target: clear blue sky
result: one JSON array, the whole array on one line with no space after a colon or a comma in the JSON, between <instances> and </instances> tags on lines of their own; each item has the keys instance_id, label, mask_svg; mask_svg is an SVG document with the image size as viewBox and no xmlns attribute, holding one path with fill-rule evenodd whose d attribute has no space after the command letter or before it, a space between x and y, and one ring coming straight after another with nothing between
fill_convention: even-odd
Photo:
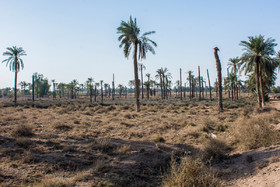
<instances>
[{"instance_id":1,"label":"clear blue sky","mask_svg":"<svg viewBox=\"0 0 280 187\"><path fill-rule=\"evenodd\" d=\"M280 0L236 0L232 1L226 0L200 0L196 1L182 0L99 0L16 0L0 0L0 62L6 58L2 56L7 47L14 46L23 47L27 54L23 59L25 66L24 70L19 73L19 81L31 82L31 75L35 72L41 73L50 80L54 79L59 82L69 83L72 79L77 79L80 83L84 83L88 77L93 77L95 81L103 80L107 83L111 83L113 73L115 73L116 83L127 85L128 81L133 79L133 64L131 58L127 60L119 46L116 30L122 20L128 21L130 15L137 18L137 22L142 32L153 30L157 33L149 37L157 42L156 55L148 54L147 59L143 61L146 67L145 73L150 73L154 76L156 70L162 67L167 67L173 76L173 81L178 80L180 67L185 72L192 70L197 76L197 66L201 65L201 74L206 78L206 68L210 70L211 82L216 78L215 63L213 52L214 47L219 47L223 71L225 76L228 59L242 54L242 49L239 45L241 40L247 40L249 36L253 36L261 34L276 39L276 43L280 43L280 26L279 22L280 14ZM14 74L1 62L0 67L0 88L13 86ZM182 78L186 80L186 74L184 73ZM280 86L280 82L278 79L276 84ZM276 50L280 49L277 45Z\"/></svg>"}]
</instances>

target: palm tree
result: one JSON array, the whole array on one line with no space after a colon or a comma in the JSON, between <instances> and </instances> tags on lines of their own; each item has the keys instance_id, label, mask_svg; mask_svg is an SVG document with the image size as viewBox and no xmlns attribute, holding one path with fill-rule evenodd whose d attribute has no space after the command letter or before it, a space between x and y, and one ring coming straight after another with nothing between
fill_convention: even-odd
<instances>
[{"instance_id":1,"label":"palm tree","mask_svg":"<svg viewBox=\"0 0 280 187\"><path fill-rule=\"evenodd\" d=\"M55 85L56 87L55 79L52 80L53 86L53 99L57 98L56 97L56 89Z\"/></svg>"},{"instance_id":2,"label":"palm tree","mask_svg":"<svg viewBox=\"0 0 280 187\"><path fill-rule=\"evenodd\" d=\"M101 80L100 79L101 91L101 103L103 103L103 82L105 81Z\"/></svg>"},{"instance_id":3,"label":"palm tree","mask_svg":"<svg viewBox=\"0 0 280 187\"><path fill-rule=\"evenodd\" d=\"M138 66L139 64L139 69L141 73L141 87L142 99L144 99L144 91L143 84L144 86L143 81L143 70L147 69L146 68L143 64L144 63L139 63Z\"/></svg>"},{"instance_id":4,"label":"palm tree","mask_svg":"<svg viewBox=\"0 0 280 187\"><path fill-rule=\"evenodd\" d=\"M240 60L239 57L234 57L236 58L230 58L229 60L228 67L231 68L231 72L235 74L236 82L237 80L237 73L239 66L238 68ZM237 85L234 85L234 98L235 96L237 100L238 98L238 89Z\"/></svg>"},{"instance_id":5,"label":"palm tree","mask_svg":"<svg viewBox=\"0 0 280 187\"><path fill-rule=\"evenodd\" d=\"M117 33L121 35L119 36L118 40L122 42L119 46L120 48L123 47L124 54L126 58L128 58L130 54L131 49L133 46L134 52L133 56L134 66L135 85L136 99L136 111L139 112L140 110L139 92L139 88L138 69L137 56L138 54L138 59L145 59L146 57L146 53L150 51L152 54L156 54L153 48L154 45L156 48L157 44L154 41L150 40L147 36L156 32L154 31L147 32L140 36L140 29L137 25L136 21L136 17L134 20L130 16L130 20L126 22L122 20L120 25L117 29Z\"/></svg>"},{"instance_id":6,"label":"palm tree","mask_svg":"<svg viewBox=\"0 0 280 187\"><path fill-rule=\"evenodd\" d=\"M163 68L161 68L157 70L156 73L157 73L155 77L160 80L160 84L159 82L160 86L161 92L161 97L163 100Z\"/></svg>"},{"instance_id":7,"label":"palm tree","mask_svg":"<svg viewBox=\"0 0 280 187\"><path fill-rule=\"evenodd\" d=\"M249 72L255 71L256 87L258 99L258 103L259 109L263 107L265 103L264 96L264 88L262 79L263 79L261 72L263 64L264 63L273 59L269 56L275 54L275 52L274 47L278 44L274 43L276 39L269 38L265 40L263 35L261 35L253 37L248 37L250 41L241 41L240 45L244 47L244 52L241 58L241 64L243 65L242 70L245 70L245 75ZM262 92L260 95L260 88Z\"/></svg>"},{"instance_id":8,"label":"palm tree","mask_svg":"<svg viewBox=\"0 0 280 187\"><path fill-rule=\"evenodd\" d=\"M25 81L22 81L18 84L21 86L21 90L23 90L23 95L27 94L26 93L26 88L28 85L29 84Z\"/></svg>"},{"instance_id":9,"label":"palm tree","mask_svg":"<svg viewBox=\"0 0 280 187\"><path fill-rule=\"evenodd\" d=\"M192 71L188 71L187 74L188 72L188 78L187 79L189 82L189 92L190 96L189 94L190 100L192 97L192 93L191 95L192 91Z\"/></svg>"},{"instance_id":10,"label":"palm tree","mask_svg":"<svg viewBox=\"0 0 280 187\"><path fill-rule=\"evenodd\" d=\"M19 57L26 55L25 51L20 47L18 48L15 46L6 48L8 51L4 52L3 55L4 56L8 56L8 58L2 61L3 63L6 62L6 66L10 65L9 66L10 70L15 72L15 79L14 86L15 84L14 93L14 103L16 108L17 96L17 74L20 70L24 68L24 65L22 59Z\"/></svg>"},{"instance_id":11,"label":"palm tree","mask_svg":"<svg viewBox=\"0 0 280 187\"><path fill-rule=\"evenodd\" d=\"M215 47L214 50L214 55L216 62L217 75L218 79L218 104L220 113L222 110L223 112L222 96L222 81L221 66L220 60L218 55L218 51L219 51L218 47Z\"/></svg>"},{"instance_id":12,"label":"palm tree","mask_svg":"<svg viewBox=\"0 0 280 187\"><path fill-rule=\"evenodd\" d=\"M147 73L146 76L148 78L148 82L147 80L148 84L146 84L147 88L147 97L149 100L150 90L151 83L150 78L151 74L149 73Z\"/></svg>"},{"instance_id":13,"label":"palm tree","mask_svg":"<svg viewBox=\"0 0 280 187\"><path fill-rule=\"evenodd\" d=\"M87 89L89 90L90 98L90 103L92 103L92 98L93 84L92 83L94 82L93 78L89 77L91 78L88 78L87 82L86 80Z\"/></svg>"}]
</instances>

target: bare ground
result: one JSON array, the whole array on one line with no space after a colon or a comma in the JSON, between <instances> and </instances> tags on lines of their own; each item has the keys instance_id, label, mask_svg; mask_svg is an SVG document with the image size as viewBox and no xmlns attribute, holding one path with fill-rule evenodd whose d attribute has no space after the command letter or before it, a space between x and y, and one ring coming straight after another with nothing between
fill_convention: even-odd
<instances>
[{"instance_id":1,"label":"bare ground","mask_svg":"<svg viewBox=\"0 0 280 187\"><path fill-rule=\"evenodd\" d=\"M63 103L59 105L48 106L39 103L38 107L22 105L16 108L10 107L0 108L0 180L1 186L115 186L160 186L164 173L168 170L171 155L179 157L187 155L202 154L204 142L214 134L229 144L232 144L234 138L231 132L235 124L251 118L242 116L256 116L267 119L274 118L270 121L279 132L279 111L270 109L266 112L258 113L247 100L242 100L237 104L230 101L225 104L226 108L224 113L219 113L212 102L170 104L146 104L140 113L134 113L134 105L96 105ZM218 176L225 186L279 186L280 146L277 144L272 146L248 151L241 151L233 144L234 149L227 158L217 163L213 164L213 168L218 172ZM32 130L32 135L26 136L19 136L15 133L15 129L22 125L30 126ZM279 102L275 102L271 106L279 107Z\"/></svg>"}]
</instances>

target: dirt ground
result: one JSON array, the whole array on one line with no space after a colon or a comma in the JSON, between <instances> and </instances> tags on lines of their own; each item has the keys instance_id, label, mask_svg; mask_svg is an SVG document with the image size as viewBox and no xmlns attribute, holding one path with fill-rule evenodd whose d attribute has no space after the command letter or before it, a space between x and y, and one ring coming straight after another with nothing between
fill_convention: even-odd
<instances>
[{"instance_id":1,"label":"dirt ground","mask_svg":"<svg viewBox=\"0 0 280 187\"><path fill-rule=\"evenodd\" d=\"M222 165L229 173L229 177L234 179L230 182L225 185L227 186L236 186L245 187L249 186L268 187L280 187L280 145L275 145L277 146L273 146L266 148L262 148L250 151L240 153L237 158L233 159L222 164ZM280 101L271 101L270 106L275 108L280 111ZM277 123L276 129L280 130L280 123ZM250 161L248 162L249 157Z\"/></svg>"},{"instance_id":2,"label":"dirt ground","mask_svg":"<svg viewBox=\"0 0 280 187\"><path fill-rule=\"evenodd\" d=\"M225 186L279 186L280 158L280 147L279 142L270 146L261 146L261 148L246 150L239 146L234 133L238 124L257 119L263 119L267 122L273 124L273 131L279 131L280 122L279 101L272 102L264 111L257 111L250 99L241 99L237 102L228 100L225 101L225 109L223 113L218 112L215 101L184 102L156 104L158 101L148 102L141 106L141 112L136 114L134 106L128 103L118 104L92 105L78 102L72 103L68 101L57 104L50 104L46 101L32 105L23 104L17 108L11 107L0 107L0 186L161 186L165 173L169 171L171 157L179 158L190 155L203 155L206 142L214 136L224 141L227 145L231 146L231 150L225 158L218 162L214 162L212 166L217 172L217 176Z\"/></svg>"}]
</instances>

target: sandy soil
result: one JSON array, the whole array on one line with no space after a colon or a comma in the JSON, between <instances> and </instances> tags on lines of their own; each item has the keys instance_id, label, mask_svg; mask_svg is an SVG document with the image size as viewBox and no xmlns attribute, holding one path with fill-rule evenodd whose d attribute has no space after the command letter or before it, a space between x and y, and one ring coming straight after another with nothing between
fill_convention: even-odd
<instances>
[{"instance_id":1,"label":"sandy soil","mask_svg":"<svg viewBox=\"0 0 280 187\"><path fill-rule=\"evenodd\" d=\"M219 168L224 172L228 171L229 176L225 178L232 180L225 185L227 186L234 186L245 187L249 186L256 187L254 186L261 187L280 187L280 145L276 145L268 148L262 148L255 150L233 155L234 158L224 162ZM278 110L280 110L280 101L272 101L270 106L274 107ZM280 130L280 122L276 128ZM236 173L233 176L232 173Z\"/></svg>"}]
</instances>

